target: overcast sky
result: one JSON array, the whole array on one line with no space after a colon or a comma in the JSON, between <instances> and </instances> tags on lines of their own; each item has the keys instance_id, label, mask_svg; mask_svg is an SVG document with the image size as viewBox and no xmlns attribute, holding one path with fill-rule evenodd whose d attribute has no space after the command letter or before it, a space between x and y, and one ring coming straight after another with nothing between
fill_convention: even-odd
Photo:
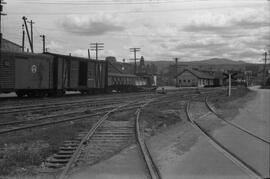
<instances>
[{"instance_id":1,"label":"overcast sky","mask_svg":"<svg viewBox=\"0 0 270 179\"><path fill-rule=\"evenodd\" d=\"M182 61L201 60L217 57L228 58L234 60L242 60L248 62L261 62L263 50L270 49L270 2L265 0L146 0L30 0L8 0L3 11L8 14L2 18L2 27L3 37L15 42L21 44L22 33L21 26L23 22L21 16L25 16L30 20L34 20L34 40L35 52L41 52L42 48L41 34L45 34L49 51L65 54L71 53L77 56L87 56L87 51L90 43L97 42L103 42L105 45L105 50L100 53L101 57L110 56L114 56L119 60L133 58L132 53L129 52L129 48L135 47L142 48L138 55L139 56L143 55L146 60L165 60L172 61L172 58L177 57ZM94 52L91 52L91 56L94 57Z\"/></svg>"}]
</instances>

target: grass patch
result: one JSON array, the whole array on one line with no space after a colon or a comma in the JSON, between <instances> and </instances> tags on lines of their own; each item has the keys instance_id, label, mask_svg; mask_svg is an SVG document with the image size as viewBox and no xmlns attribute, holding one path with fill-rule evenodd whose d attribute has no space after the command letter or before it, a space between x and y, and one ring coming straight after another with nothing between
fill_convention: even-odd
<instances>
[{"instance_id":1,"label":"grass patch","mask_svg":"<svg viewBox=\"0 0 270 179\"><path fill-rule=\"evenodd\" d=\"M232 90L231 97L223 95L222 96L214 97L209 98L209 101L214 104L220 117L230 120L234 118L239 112L239 109L245 106L246 103L255 97L256 93L257 92L252 91L247 88L243 87L239 87L239 88Z\"/></svg>"},{"instance_id":2,"label":"grass patch","mask_svg":"<svg viewBox=\"0 0 270 179\"><path fill-rule=\"evenodd\" d=\"M65 124L29 130L19 132L0 136L0 142L1 140L0 149L0 175L15 175L23 173L26 174L35 174L33 168L38 168L41 164L48 157L57 152L62 143L66 140L74 138L78 132L90 129L94 121L95 120L83 120L85 121L70 122Z\"/></svg>"},{"instance_id":3,"label":"grass patch","mask_svg":"<svg viewBox=\"0 0 270 179\"><path fill-rule=\"evenodd\" d=\"M148 135L154 135L157 129L175 124L177 122L183 121L182 120L180 113L180 109L182 112L184 109L182 102L170 102L172 103L157 104L151 105L143 109L140 120L141 128Z\"/></svg>"}]
</instances>

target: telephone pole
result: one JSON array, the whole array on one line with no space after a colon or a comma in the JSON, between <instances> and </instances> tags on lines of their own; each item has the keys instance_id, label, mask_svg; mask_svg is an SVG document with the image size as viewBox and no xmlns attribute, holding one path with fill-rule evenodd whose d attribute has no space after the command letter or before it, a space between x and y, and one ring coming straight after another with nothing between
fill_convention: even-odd
<instances>
[{"instance_id":1,"label":"telephone pole","mask_svg":"<svg viewBox=\"0 0 270 179\"><path fill-rule=\"evenodd\" d=\"M121 60L123 61L122 66L122 71L126 70L125 69L125 59Z\"/></svg>"},{"instance_id":2,"label":"telephone pole","mask_svg":"<svg viewBox=\"0 0 270 179\"><path fill-rule=\"evenodd\" d=\"M45 35L40 35L41 39L42 37L43 45L43 53L47 52L46 51L45 44Z\"/></svg>"},{"instance_id":3,"label":"telephone pole","mask_svg":"<svg viewBox=\"0 0 270 179\"><path fill-rule=\"evenodd\" d=\"M25 44L25 35L24 24L22 24L22 52L24 52Z\"/></svg>"},{"instance_id":4,"label":"telephone pole","mask_svg":"<svg viewBox=\"0 0 270 179\"><path fill-rule=\"evenodd\" d=\"M133 52L134 54L134 58L135 62L134 67L134 73L135 75L137 71L137 67L136 60L137 60L136 57L136 52L140 51L140 48L130 48L130 52Z\"/></svg>"},{"instance_id":5,"label":"telephone pole","mask_svg":"<svg viewBox=\"0 0 270 179\"><path fill-rule=\"evenodd\" d=\"M265 85L266 84L265 80L266 72L266 68L267 58L267 54L268 56L267 52L264 52L263 56L264 54L264 61L263 74L263 80L262 84Z\"/></svg>"},{"instance_id":6,"label":"telephone pole","mask_svg":"<svg viewBox=\"0 0 270 179\"><path fill-rule=\"evenodd\" d=\"M34 22L31 20L27 22L30 23L31 37L32 49L32 53L34 53L34 46L33 41L34 43L33 36L33 26Z\"/></svg>"},{"instance_id":7,"label":"telephone pole","mask_svg":"<svg viewBox=\"0 0 270 179\"><path fill-rule=\"evenodd\" d=\"M88 58L91 59L90 54L90 50L88 48Z\"/></svg>"},{"instance_id":8,"label":"telephone pole","mask_svg":"<svg viewBox=\"0 0 270 179\"><path fill-rule=\"evenodd\" d=\"M33 46L32 41L29 34L27 23L26 20L28 19L24 16L21 18L23 19L27 34L30 46L31 50L32 54L33 52Z\"/></svg>"},{"instance_id":9,"label":"telephone pole","mask_svg":"<svg viewBox=\"0 0 270 179\"><path fill-rule=\"evenodd\" d=\"M104 43L100 43L96 42L97 43L90 43L90 49L91 51L95 51L96 53L96 60L98 60L98 51L103 50L104 50Z\"/></svg>"},{"instance_id":10,"label":"telephone pole","mask_svg":"<svg viewBox=\"0 0 270 179\"><path fill-rule=\"evenodd\" d=\"M177 81L178 67L178 58L175 58L175 82L176 88L178 86Z\"/></svg>"},{"instance_id":11,"label":"telephone pole","mask_svg":"<svg viewBox=\"0 0 270 179\"><path fill-rule=\"evenodd\" d=\"M1 60L2 43L2 38L1 23L1 17L7 15L7 14L2 13L3 9L3 4L5 4L7 3L2 0L0 0L0 62Z\"/></svg>"}]
</instances>

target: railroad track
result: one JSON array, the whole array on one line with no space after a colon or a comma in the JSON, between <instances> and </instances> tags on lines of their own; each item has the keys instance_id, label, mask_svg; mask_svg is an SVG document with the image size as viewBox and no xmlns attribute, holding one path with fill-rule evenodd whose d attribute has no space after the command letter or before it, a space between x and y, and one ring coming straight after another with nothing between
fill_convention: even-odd
<instances>
[{"instance_id":1,"label":"railroad track","mask_svg":"<svg viewBox=\"0 0 270 179\"><path fill-rule=\"evenodd\" d=\"M81 111L71 112L60 114L44 116L29 120L23 120L5 123L0 124L1 128L0 130L0 134L4 134L30 129L58 124L64 123L72 121L76 121L86 119L88 119L92 117L102 115L107 112L116 107L120 105L118 104L114 105L110 105L92 109L91 110L90 115L87 110L85 111ZM141 103L142 102L135 102L134 104L122 110L131 110L138 107Z\"/></svg>"},{"instance_id":2,"label":"railroad track","mask_svg":"<svg viewBox=\"0 0 270 179\"><path fill-rule=\"evenodd\" d=\"M73 100L66 100L59 102L59 98L57 101L49 101L43 100L42 104L41 105L39 100L39 104L28 104L18 105L14 106L0 107L0 115L7 114L14 114L26 112L30 111L33 112L38 112L46 110L56 110L57 108L66 107L64 108L71 107L79 107L82 105L87 105L92 106L103 105L103 103L117 103L117 101L122 101L123 99L127 99L140 97L151 96L155 96L158 94L152 93L142 93L136 94L130 93L132 94L126 94L123 96L115 95L117 96L107 96L105 99L104 97L100 98L77 99ZM189 95L190 93L201 94L199 93L208 94L212 92L210 91L219 91L218 89L212 90L207 89L207 91L203 90L180 91L179 91L175 93L180 93L184 95Z\"/></svg>"},{"instance_id":3,"label":"railroad track","mask_svg":"<svg viewBox=\"0 0 270 179\"><path fill-rule=\"evenodd\" d=\"M74 107L84 105L92 106L103 105L104 103L108 104L109 103L111 104L116 103L122 101L126 99L127 100L134 98L139 98L143 97L152 96L153 95L135 95L137 96L132 96L107 98L89 99L83 99L72 101L53 102L40 104L28 105L13 106L5 107L0 107L0 114L20 113L29 111L34 112L42 111L46 110L50 110L50 109L54 110L58 108L65 107L65 108L70 107Z\"/></svg>"},{"instance_id":4,"label":"railroad track","mask_svg":"<svg viewBox=\"0 0 270 179\"><path fill-rule=\"evenodd\" d=\"M111 109L116 106L120 103L125 101L125 98L124 101L107 101L105 104L103 100L102 103L95 103L94 105L99 107L97 107L91 108L89 111L89 104L84 103L82 104L88 106L88 107L83 107L79 110L72 111L61 113L52 114L40 116L36 116L20 120L6 122L0 123L0 134L4 134L18 131L23 130L29 129L46 126L63 123L71 121L74 121L83 119L100 115ZM194 99L199 98L197 97L202 98L202 95L198 94L192 94L188 96L183 94L182 98L190 98ZM131 109L136 108L136 106L128 108ZM159 103L157 100L155 103ZM165 101L160 102L163 103L167 101ZM163 96L164 100L166 96L165 97ZM131 98L126 98L129 99Z\"/></svg>"},{"instance_id":5,"label":"railroad track","mask_svg":"<svg viewBox=\"0 0 270 179\"><path fill-rule=\"evenodd\" d=\"M89 108L85 108L78 110L68 112L53 114L46 115L42 116L32 117L29 119L18 120L9 122L0 123L0 135L24 130L47 126L64 123L72 121L76 121L86 119L92 117L101 115L105 113L115 107L119 105L120 104L113 104L109 105L105 105L100 107L91 108L89 111ZM132 105L131 105L127 108L124 109L126 110L131 110L139 106L139 105L144 102L137 102ZM170 100L166 100L168 101L155 101L155 104L162 103L170 102ZM165 99L164 95L163 98Z\"/></svg>"},{"instance_id":6,"label":"railroad track","mask_svg":"<svg viewBox=\"0 0 270 179\"><path fill-rule=\"evenodd\" d=\"M88 148L88 144L93 138L95 133L100 126L108 119L111 114L117 111L121 108L128 105L127 103L118 106L113 109L109 111L96 122L89 131L85 132L81 132L78 137L70 141L65 141L64 146L60 148L59 152L49 159L45 165L46 167L51 168L59 168L64 167L64 169L61 174L59 178L62 179L66 177L69 171L76 163L81 155L83 155L83 151L87 146Z\"/></svg>"},{"instance_id":7,"label":"railroad track","mask_svg":"<svg viewBox=\"0 0 270 179\"><path fill-rule=\"evenodd\" d=\"M145 143L144 138L140 131L140 129L139 120L142 108L143 108L151 102L153 101L149 101L147 102L141 106L140 107L136 112L136 135L139 146L145 162L147 166L148 171L151 178L152 179L160 179L162 178L158 168L154 161L150 151L148 148L147 144Z\"/></svg>"},{"instance_id":8,"label":"railroad track","mask_svg":"<svg viewBox=\"0 0 270 179\"><path fill-rule=\"evenodd\" d=\"M270 145L270 142L268 140L264 139L261 137L260 137L246 129L239 125L231 121L229 121L221 117L220 116L216 111L208 102L207 97L205 97L205 104L207 108L208 108L210 112L217 116L217 118L223 121L229 125L232 126L237 129L245 133L246 133L251 136L269 145Z\"/></svg>"},{"instance_id":9,"label":"railroad track","mask_svg":"<svg viewBox=\"0 0 270 179\"><path fill-rule=\"evenodd\" d=\"M131 92L129 93L122 93L108 94L110 93L92 95L74 94L68 94L61 97L26 97L20 98L13 96L15 97L0 97L0 104L1 106L3 102L5 106L8 103L13 103L13 102L25 104L26 103L33 103L33 101L36 102L44 101L44 102L48 101L53 102L59 101L59 99L66 100L72 100L80 98L88 98L90 97L91 99L96 98L100 98L100 97L104 98L104 96L108 97L109 98L112 96L123 96L127 95L128 96L132 94L133 95L152 94L155 92Z\"/></svg>"},{"instance_id":10,"label":"railroad track","mask_svg":"<svg viewBox=\"0 0 270 179\"><path fill-rule=\"evenodd\" d=\"M246 172L250 177L258 179L262 179L263 177L258 171L231 151L224 145L214 138L212 134L202 127L198 122L193 119L192 118L189 111L190 106L190 102L189 100L186 104L186 114L188 119L190 123L193 127L201 132L204 136L208 138L209 142L218 150L222 153L230 160L235 164Z\"/></svg>"},{"instance_id":11,"label":"railroad track","mask_svg":"<svg viewBox=\"0 0 270 179\"><path fill-rule=\"evenodd\" d=\"M15 112L24 112L23 108L28 108L28 109L32 108L34 110L38 110L47 106L58 106L75 103L80 103L92 101L99 101L113 99L117 100L115 99L127 98L131 96L138 97L143 96L156 95L155 93L151 92L143 92L139 93L129 93L121 94L107 95L100 97L100 95L98 96L81 96L75 97L50 99L51 98L33 99L35 100L29 99L25 99L18 102L16 102L16 105L12 104L9 104L9 106L7 106L7 102L5 102L5 106L1 106L0 109L0 114L10 113ZM208 93L212 91L220 91L220 89L191 89L187 90L185 89L180 91L176 91L175 93L187 94L196 93ZM84 97L84 99L83 100L80 98ZM59 100L63 100L60 103ZM20 103L20 105L17 104Z\"/></svg>"},{"instance_id":12,"label":"railroad track","mask_svg":"<svg viewBox=\"0 0 270 179\"><path fill-rule=\"evenodd\" d=\"M55 170L62 169L59 179L63 179L67 177L68 173L72 170L73 167L81 164L85 164L89 165L93 164L97 162L109 153L113 153L120 150L125 147L129 144L134 143L136 139L137 139L145 161L147 165L149 173L152 178L161 178L156 166L155 165L148 149L140 133L139 122L140 113L142 108L152 102L154 101L150 99L136 106L136 121L131 119L116 119L108 119L113 113L121 111L122 108L128 108L132 103L120 105L109 111L95 123L89 131L84 131L79 133L78 136L71 140L65 142L59 150L57 154L55 154L49 158L44 165L47 170L51 169ZM136 134L134 129L136 126ZM136 105L133 103L134 107Z\"/></svg>"},{"instance_id":13,"label":"railroad track","mask_svg":"<svg viewBox=\"0 0 270 179\"><path fill-rule=\"evenodd\" d=\"M134 121L129 119L125 120L115 120L109 119L112 113L120 111L123 107L127 108L132 103L126 104L128 103L122 105L115 108L108 112L96 122L90 131L86 132L80 133L78 137L71 141L65 142L63 147L61 147L59 153L48 159L46 164L48 168L59 168L64 167L59 179L67 178L66 177L68 173L75 165L79 165L81 163L86 163L90 165L98 161L109 153L115 152L119 147L127 145L131 141L135 139L134 130ZM142 105L140 105L135 108L137 108ZM81 140L76 142L75 140Z\"/></svg>"}]
</instances>

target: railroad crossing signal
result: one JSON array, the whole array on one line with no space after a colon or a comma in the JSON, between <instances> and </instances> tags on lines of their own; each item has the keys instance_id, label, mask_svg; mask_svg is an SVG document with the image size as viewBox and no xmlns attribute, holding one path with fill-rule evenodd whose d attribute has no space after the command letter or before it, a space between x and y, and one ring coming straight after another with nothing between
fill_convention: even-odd
<instances>
[{"instance_id":1,"label":"railroad crossing signal","mask_svg":"<svg viewBox=\"0 0 270 179\"><path fill-rule=\"evenodd\" d=\"M237 74L237 72L231 73L233 72L227 72L229 73L224 73L222 74L226 77L222 79L225 80L229 79L228 88L228 96L231 96L231 83L232 79L236 80L236 77L235 77Z\"/></svg>"},{"instance_id":2,"label":"railroad crossing signal","mask_svg":"<svg viewBox=\"0 0 270 179\"><path fill-rule=\"evenodd\" d=\"M236 79L237 72L233 72L235 73L223 73L224 76L226 76L222 79L225 80L229 79L229 75L231 75L231 79L237 80Z\"/></svg>"}]
</instances>

